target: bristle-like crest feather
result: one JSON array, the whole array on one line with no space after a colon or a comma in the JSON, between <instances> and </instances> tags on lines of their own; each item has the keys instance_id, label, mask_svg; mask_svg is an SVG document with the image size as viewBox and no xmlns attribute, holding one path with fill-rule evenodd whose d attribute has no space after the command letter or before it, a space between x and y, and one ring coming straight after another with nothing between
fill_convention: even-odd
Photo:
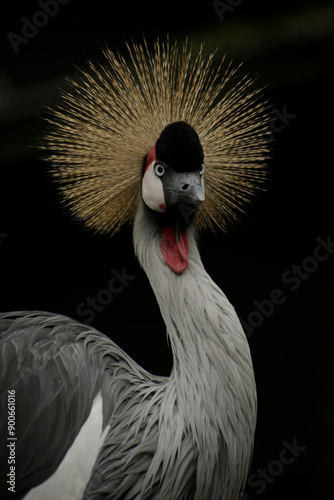
<instances>
[{"instance_id":1,"label":"bristle-like crest feather","mask_svg":"<svg viewBox=\"0 0 334 500\"><path fill-rule=\"evenodd\" d=\"M186 41L181 47L177 42L173 43L167 38L166 42L156 41L153 50L149 50L146 42L127 44L128 57L103 49L104 64L89 64L87 71L80 71L80 81L69 80L71 90L62 94L62 105L53 111L48 119L52 126L46 138L44 147L49 153L48 159L52 162L52 173L58 183L60 193L70 212L95 231L112 234L134 219L140 194L143 161L167 124L182 120L192 125L198 134L204 150L206 199L197 217L198 227L214 229L215 224L224 230L262 186L266 176L264 167L268 152L268 110L259 92L253 90L253 80L247 76L237 79L239 67L234 68L224 60L216 67L213 53L204 57L202 46L195 57Z\"/></svg>"}]
</instances>

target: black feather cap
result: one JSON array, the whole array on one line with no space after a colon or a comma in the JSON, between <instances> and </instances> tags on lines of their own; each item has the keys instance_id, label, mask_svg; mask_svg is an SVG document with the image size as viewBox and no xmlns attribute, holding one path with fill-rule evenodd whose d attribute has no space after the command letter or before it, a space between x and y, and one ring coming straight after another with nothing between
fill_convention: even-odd
<instances>
[{"instance_id":1,"label":"black feather cap","mask_svg":"<svg viewBox=\"0 0 334 500\"><path fill-rule=\"evenodd\" d=\"M156 158L175 170L179 172L187 172L199 170L204 160L204 155L202 146L198 135L192 126L183 121L178 121L170 124L165 127L156 143Z\"/></svg>"}]
</instances>

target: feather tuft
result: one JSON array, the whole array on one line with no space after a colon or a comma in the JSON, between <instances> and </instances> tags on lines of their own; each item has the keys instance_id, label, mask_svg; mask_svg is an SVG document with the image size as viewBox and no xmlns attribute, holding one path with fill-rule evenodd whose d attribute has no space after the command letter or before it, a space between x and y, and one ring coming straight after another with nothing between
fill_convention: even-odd
<instances>
[{"instance_id":1,"label":"feather tuft","mask_svg":"<svg viewBox=\"0 0 334 500\"><path fill-rule=\"evenodd\" d=\"M52 111L48 121L52 125L43 145L52 164L51 172L58 185L61 198L72 214L96 232L113 234L125 224L133 222L139 201L143 161L167 124L182 120L190 124L198 134L204 150L206 199L197 217L198 229L214 229L215 225L224 230L235 219L262 186L266 178L265 165L268 154L267 134L269 118L268 105L261 100L260 91L253 91L253 80L247 76L237 79L238 67L234 68L223 59L217 68L214 62L214 53L204 57L203 46L195 56L186 41L181 45L166 38L166 42L156 41L151 52L146 42L127 44L128 58L107 49L103 50L103 63L97 64L89 63L89 70L81 70L79 81L69 79L71 90L62 94L62 104Z\"/></svg>"}]
</instances>

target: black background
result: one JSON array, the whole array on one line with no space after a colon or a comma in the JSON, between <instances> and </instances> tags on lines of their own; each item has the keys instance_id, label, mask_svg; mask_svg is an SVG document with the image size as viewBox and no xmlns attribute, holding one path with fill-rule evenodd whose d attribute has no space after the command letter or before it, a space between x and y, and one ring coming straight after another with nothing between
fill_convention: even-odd
<instances>
[{"instance_id":1,"label":"black background","mask_svg":"<svg viewBox=\"0 0 334 500\"><path fill-rule=\"evenodd\" d=\"M226 51L237 62L244 61L244 68L259 77L259 85L267 85L265 93L272 103L274 112L287 116L285 123L276 120L270 167L271 178L266 191L249 210L248 216L225 234L203 234L200 243L204 266L232 302L241 318L250 325L248 331L258 387L259 407L255 450L251 473L258 475L261 468L269 471L267 477L249 484L245 493L252 499L325 498L334 464L332 431L334 416L332 359L334 314L333 309L334 292L332 278L334 255L321 251L329 258L320 262L310 259L319 243L316 238L334 238L333 224L332 193L334 7L330 1L225 1L232 6L221 20L211 1L127 2L119 3L71 0L30 39L15 52L7 36L11 32L21 36L24 15L31 20L40 7L36 0L1 2L0 127L0 310L36 309L63 313L84 321L88 317L79 314L78 307L88 297L95 297L107 284L114 269L136 277L91 321L94 326L110 336L144 367L154 373L169 374L172 361L159 311L147 280L134 258L130 228L126 228L113 238L97 237L82 229L61 212L36 146L45 129L42 118L44 107L57 101L58 89L64 85L63 75L73 73L73 64L82 65L86 59L99 55L99 42L107 42L112 49L124 50L125 41L169 33L180 40L187 36L195 47L203 40L208 53L218 45L220 56ZM266 317L260 314L254 301L268 300L274 288L280 290L284 303L272 306ZM283 441L303 447L293 462L281 466L277 461L285 445ZM298 282L292 280L294 264L305 268Z\"/></svg>"}]
</instances>

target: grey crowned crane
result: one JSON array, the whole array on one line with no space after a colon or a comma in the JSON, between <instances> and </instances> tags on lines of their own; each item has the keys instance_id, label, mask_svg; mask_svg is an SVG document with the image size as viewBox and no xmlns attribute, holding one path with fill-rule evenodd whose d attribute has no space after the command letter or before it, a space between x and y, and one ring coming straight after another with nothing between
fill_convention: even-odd
<instances>
[{"instance_id":1,"label":"grey crowned crane","mask_svg":"<svg viewBox=\"0 0 334 500\"><path fill-rule=\"evenodd\" d=\"M223 62L215 67L213 53L204 59L202 48L194 57L188 45L157 41L152 52L145 43L128 45L128 59L105 48L103 63L89 66L62 96L62 104L52 111L45 144L61 197L71 213L94 231L113 234L126 223L133 223L134 251L149 280L159 305L175 361L169 377L155 376L144 370L106 336L89 326L64 316L43 312L9 312L0 314L1 362L0 368L1 400L1 472L7 474L1 485L1 498L44 500L104 499L115 500L232 500L240 498L245 484L252 453L256 420L256 391L249 347L234 308L204 269L197 246L197 231L216 225L223 229L261 185L267 152L266 132L267 112L249 77L236 78L236 70ZM8 435L13 412L15 416L14 434Z\"/></svg>"}]
</instances>

